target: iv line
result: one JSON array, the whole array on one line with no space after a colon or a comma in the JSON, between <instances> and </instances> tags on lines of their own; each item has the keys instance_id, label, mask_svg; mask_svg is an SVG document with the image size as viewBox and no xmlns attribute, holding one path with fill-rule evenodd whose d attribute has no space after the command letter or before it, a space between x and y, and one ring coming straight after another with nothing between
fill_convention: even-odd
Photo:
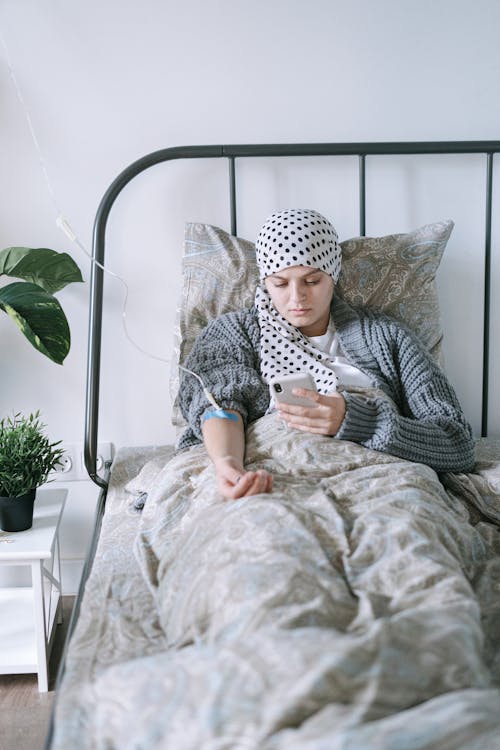
<instances>
[{"instance_id":1,"label":"iv line","mask_svg":"<svg viewBox=\"0 0 500 750\"><path fill-rule=\"evenodd\" d=\"M104 272L114 277L123 284L125 292L122 313L122 325L127 340L141 353L149 358L171 365L171 359L166 359L147 351L131 338L127 325L127 307L129 292L129 286L123 278L99 262L91 255L75 233L68 221L63 215L57 200L48 171L41 147L36 134L29 109L25 101L14 71L7 45L0 28L0 42L3 48L9 74L27 122L29 130L37 155L48 192L57 214L56 225L90 260L94 264ZM178 364L178 368L195 377L201 384L207 400L217 409L221 408L213 396L206 387L201 377L196 373Z\"/></svg>"},{"instance_id":2,"label":"iv line","mask_svg":"<svg viewBox=\"0 0 500 750\"><path fill-rule=\"evenodd\" d=\"M123 327L126 337L135 348L144 355L161 362L171 364L171 361L157 355L150 353L133 340L128 331L126 317L126 310L129 291L129 287L123 278L106 267L95 259L86 249L72 229L69 223L63 216L59 215L56 221L57 226L67 235L69 239L73 242L88 256L92 263L119 280L125 286L125 294L122 313L122 319ZM220 410L221 408L213 396L206 387L202 379L199 375L178 363L178 368L195 377L201 384L205 395L208 400L215 408Z\"/></svg>"},{"instance_id":3,"label":"iv line","mask_svg":"<svg viewBox=\"0 0 500 750\"><path fill-rule=\"evenodd\" d=\"M125 335L130 342L145 355L168 364L170 361L146 351L133 341L128 331L126 323L126 310L128 299L129 289L128 285L123 278L97 261L87 250L63 215L55 194L40 144L37 137L29 109L26 103L14 72L8 48L2 33L0 29L0 41L4 50L9 74L27 122L29 130L41 168L46 187L56 212L56 224L60 230L64 232L70 241L77 245L82 252L99 268L120 281L124 285L125 294L122 312L122 318Z\"/></svg>"}]
</instances>

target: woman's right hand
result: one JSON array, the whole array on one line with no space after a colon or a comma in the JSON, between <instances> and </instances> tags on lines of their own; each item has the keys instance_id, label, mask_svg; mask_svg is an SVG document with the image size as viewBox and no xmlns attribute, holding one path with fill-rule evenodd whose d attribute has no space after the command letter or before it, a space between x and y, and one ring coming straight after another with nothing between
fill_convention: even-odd
<instances>
[{"instance_id":1,"label":"woman's right hand","mask_svg":"<svg viewBox=\"0 0 500 750\"><path fill-rule=\"evenodd\" d=\"M215 458L214 463L216 474L218 489L226 499L235 499L255 495L261 493L268 493L272 491L273 479L272 475L265 470L247 471L238 460L230 456Z\"/></svg>"}]
</instances>

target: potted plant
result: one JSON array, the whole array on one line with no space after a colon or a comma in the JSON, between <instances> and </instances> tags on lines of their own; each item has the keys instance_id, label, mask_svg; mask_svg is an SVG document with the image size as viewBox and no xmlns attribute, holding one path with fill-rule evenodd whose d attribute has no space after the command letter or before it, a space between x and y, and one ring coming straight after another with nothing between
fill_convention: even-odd
<instances>
[{"instance_id":1,"label":"potted plant","mask_svg":"<svg viewBox=\"0 0 500 750\"><path fill-rule=\"evenodd\" d=\"M5 531L21 531L31 528L33 517L33 507L37 488L46 482L49 474L59 463L64 452L60 446L62 441L51 443L44 431L45 426L41 423L39 410L28 417L18 414L0 420L0 528Z\"/></svg>"},{"instance_id":2,"label":"potted plant","mask_svg":"<svg viewBox=\"0 0 500 750\"><path fill-rule=\"evenodd\" d=\"M77 265L67 253L60 253L47 248L10 247L0 251L0 274L21 279L22 281L11 283L0 288L0 309L4 310L18 326L33 346L56 363L61 364L70 350L70 332L68 322L60 304L53 294L70 283L83 281L80 270Z\"/></svg>"}]
</instances>

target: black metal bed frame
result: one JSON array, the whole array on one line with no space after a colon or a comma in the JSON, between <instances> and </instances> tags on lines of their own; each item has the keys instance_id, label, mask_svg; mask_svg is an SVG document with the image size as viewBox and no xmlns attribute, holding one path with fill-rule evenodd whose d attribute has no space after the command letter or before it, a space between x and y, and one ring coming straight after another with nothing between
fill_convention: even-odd
<instances>
[{"instance_id":1,"label":"black metal bed frame","mask_svg":"<svg viewBox=\"0 0 500 750\"><path fill-rule=\"evenodd\" d=\"M205 145L166 148L148 154L130 164L113 181L101 200L94 222L92 263L90 282L90 297L84 449L85 463L89 476L101 489L98 502L93 536L87 556L68 631L66 643L56 684L56 691L61 684L67 648L78 617L85 584L92 566L104 511L109 478L109 465L102 476L97 471L98 425L100 378L103 298L103 269L105 258L106 228L111 209L120 193L133 178L154 165L173 160L188 159L224 158L228 160L229 177L230 224L232 234L237 234L236 178L236 159L251 157L344 156L357 156L359 163L359 234L365 236L366 220L366 158L371 156L453 154L485 154L485 179L484 282L482 410L481 435L486 438L488 430L488 409L491 284L492 224L494 155L500 152L500 141L440 141L434 142L401 142L286 144ZM50 748L53 731L53 714L45 748Z\"/></svg>"}]
</instances>

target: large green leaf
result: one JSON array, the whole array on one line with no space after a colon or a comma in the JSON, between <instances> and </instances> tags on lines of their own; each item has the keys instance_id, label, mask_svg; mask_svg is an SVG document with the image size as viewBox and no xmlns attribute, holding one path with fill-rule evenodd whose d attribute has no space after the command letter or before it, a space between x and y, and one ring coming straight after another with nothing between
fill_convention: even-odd
<instances>
[{"instance_id":1,"label":"large green leaf","mask_svg":"<svg viewBox=\"0 0 500 750\"><path fill-rule=\"evenodd\" d=\"M0 251L0 274L23 279L39 286L52 294L58 291L70 283L83 281L80 270L74 260L66 253L60 253L47 248L10 247Z\"/></svg>"},{"instance_id":2,"label":"large green leaf","mask_svg":"<svg viewBox=\"0 0 500 750\"><path fill-rule=\"evenodd\" d=\"M70 331L66 317L57 299L37 285L27 282L14 282L0 289L0 307L9 315L35 348L60 365L70 350Z\"/></svg>"}]
</instances>

